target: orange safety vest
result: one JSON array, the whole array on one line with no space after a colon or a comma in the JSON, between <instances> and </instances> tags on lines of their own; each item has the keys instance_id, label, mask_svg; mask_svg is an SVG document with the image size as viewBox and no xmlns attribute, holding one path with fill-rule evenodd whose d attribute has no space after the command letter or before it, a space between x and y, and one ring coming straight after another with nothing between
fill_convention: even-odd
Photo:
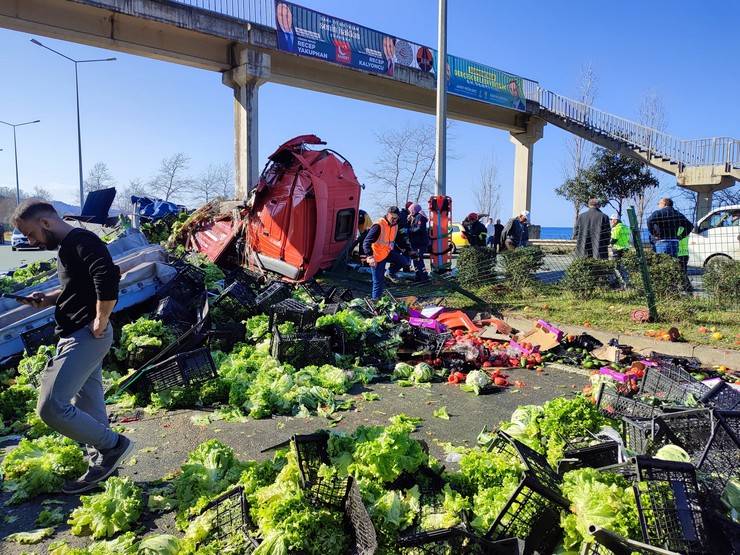
<instances>
[{"instance_id":1,"label":"orange safety vest","mask_svg":"<svg viewBox=\"0 0 740 555\"><path fill-rule=\"evenodd\" d=\"M377 240L371 245L372 247L373 257L376 262L381 262L386 259L394 247L394 243L398 229L397 225L391 226L384 217L377 222L380 227L380 234Z\"/></svg>"}]
</instances>

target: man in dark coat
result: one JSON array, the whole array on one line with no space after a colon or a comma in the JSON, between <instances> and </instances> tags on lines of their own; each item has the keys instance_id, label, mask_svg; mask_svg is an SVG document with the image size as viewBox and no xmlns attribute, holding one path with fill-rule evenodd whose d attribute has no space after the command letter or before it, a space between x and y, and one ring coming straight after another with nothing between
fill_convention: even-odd
<instances>
[{"instance_id":1,"label":"man in dark coat","mask_svg":"<svg viewBox=\"0 0 740 555\"><path fill-rule=\"evenodd\" d=\"M471 246L476 247L483 247L486 243L486 228L480 220L477 213L471 213L462 221L463 234Z\"/></svg>"},{"instance_id":2,"label":"man in dark coat","mask_svg":"<svg viewBox=\"0 0 740 555\"><path fill-rule=\"evenodd\" d=\"M583 258L608 259L608 249L611 237L611 230L608 216L599 209L600 205L598 199L590 199L588 202L588 209L578 216L574 230L574 238L576 241L576 256Z\"/></svg>"},{"instance_id":3,"label":"man in dark coat","mask_svg":"<svg viewBox=\"0 0 740 555\"><path fill-rule=\"evenodd\" d=\"M694 225L680 212L674 209L672 198L665 197L660 199L658 205L658 209L651 214L647 221L647 226L654 244L655 252L661 254L667 254L673 257L677 257L678 253L679 241L689 235Z\"/></svg>"}]
</instances>

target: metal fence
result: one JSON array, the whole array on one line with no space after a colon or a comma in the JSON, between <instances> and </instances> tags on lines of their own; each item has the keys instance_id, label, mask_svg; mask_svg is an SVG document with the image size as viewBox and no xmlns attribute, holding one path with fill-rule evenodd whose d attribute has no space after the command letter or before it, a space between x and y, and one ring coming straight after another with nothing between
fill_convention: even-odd
<instances>
[{"instance_id":1,"label":"metal fence","mask_svg":"<svg viewBox=\"0 0 740 555\"><path fill-rule=\"evenodd\" d=\"M209 11L244 21L269 27L275 28L275 5L274 0L169 0L175 3L182 4Z\"/></svg>"}]
</instances>

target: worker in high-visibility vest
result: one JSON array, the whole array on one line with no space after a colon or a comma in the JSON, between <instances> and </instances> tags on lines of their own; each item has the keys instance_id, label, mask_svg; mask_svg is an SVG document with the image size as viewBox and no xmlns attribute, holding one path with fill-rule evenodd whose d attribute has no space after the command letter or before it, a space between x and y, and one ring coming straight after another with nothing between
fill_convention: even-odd
<instances>
[{"instance_id":1,"label":"worker in high-visibility vest","mask_svg":"<svg viewBox=\"0 0 740 555\"><path fill-rule=\"evenodd\" d=\"M683 274L684 281L683 286L685 291L692 291L693 289L688 274L689 246L689 233L687 233L683 226L679 226L677 230L677 236L681 238L678 243L677 258L680 264Z\"/></svg>"},{"instance_id":2,"label":"worker in high-visibility vest","mask_svg":"<svg viewBox=\"0 0 740 555\"><path fill-rule=\"evenodd\" d=\"M611 243L614 259L621 259L624 254L630 249L630 228L621 222L619 215L615 213L610 217L611 231Z\"/></svg>"},{"instance_id":3,"label":"worker in high-visibility vest","mask_svg":"<svg viewBox=\"0 0 740 555\"><path fill-rule=\"evenodd\" d=\"M363 242L363 251L366 256L366 260L372 271L372 291L371 298L375 300L381 298L385 285L385 274L386 264L390 263L389 273L391 277L401 268L410 264L409 258L396 249L396 241L398 233L398 225L400 214L398 207L391 206L384 217L380 218L369 230Z\"/></svg>"}]
</instances>

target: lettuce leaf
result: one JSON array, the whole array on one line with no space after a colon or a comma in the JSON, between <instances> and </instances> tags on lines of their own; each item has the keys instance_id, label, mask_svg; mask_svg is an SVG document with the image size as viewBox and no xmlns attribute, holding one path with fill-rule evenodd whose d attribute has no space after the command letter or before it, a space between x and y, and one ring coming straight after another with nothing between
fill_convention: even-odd
<instances>
[{"instance_id":1,"label":"lettuce leaf","mask_svg":"<svg viewBox=\"0 0 740 555\"><path fill-rule=\"evenodd\" d=\"M68 522L71 526L71 532L75 535L92 535L93 539L109 538L120 532L128 531L136 522L141 514L143 508L142 493L140 488L136 486L130 478L111 477L104 483L104 491L95 495L81 496L82 505L73 511Z\"/></svg>"}]
</instances>

